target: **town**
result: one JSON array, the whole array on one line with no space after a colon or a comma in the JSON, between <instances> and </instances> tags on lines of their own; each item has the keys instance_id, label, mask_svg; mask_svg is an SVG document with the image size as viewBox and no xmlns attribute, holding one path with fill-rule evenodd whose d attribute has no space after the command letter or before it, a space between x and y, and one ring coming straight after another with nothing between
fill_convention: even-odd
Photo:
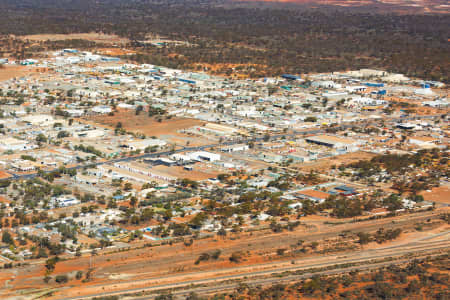
<instances>
[{"instance_id":1,"label":"town","mask_svg":"<svg viewBox=\"0 0 450 300\"><path fill-rule=\"evenodd\" d=\"M324 73L292 74L254 79L215 75L201 70L195 72L132 62L125 58L75 49L48 51L44 56L20 60L0 58L1 71L17 67L27 74L0 81L0 223L2 238L0 243L1 281L9 280L0 297L8 297L15 290L47 286L43 297L98 295L92 284L117 283L117 290L139 289L137 282L159 275L176 277L188 272L209 271L222 267L291 261L304 257L362 250L366 243L376 248L400 236L412 244L415 238L430 238L428 246L436 250L448 247L450 139L448 89L444 83L371 69ZM56 288L62 284L74 284L66 290ZM127 255L134 256L130 262L121 262ZM142 278L137 268L148 275Z\"/></svg>"}]
</instances>

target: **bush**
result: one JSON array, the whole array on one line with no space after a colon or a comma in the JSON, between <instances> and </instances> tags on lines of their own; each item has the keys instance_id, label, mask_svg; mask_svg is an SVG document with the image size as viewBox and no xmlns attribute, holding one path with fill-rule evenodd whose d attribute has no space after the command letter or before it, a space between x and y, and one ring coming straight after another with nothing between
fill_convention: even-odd
<instances>
[{"instance_id":1,"label":"bush","mask_svg":"<svg viewBox=\"0 0 450 300\"><path fill-rule=\"evenodd\" d=\"M76 279L79 280L82 278L83 274L83 272L81 271L77 271L76 275Z\"/></svg>"},{"instance_id":2,"label":"bush","mask_svg":"<svg viewBox=\"0 0 450 300\"><path fill-rule=\"evenodd\" d=\"M56 282L59 283L66 283L70 280L69 279L67 275L57 275L55 279Z\"/></svg>"},{"instance_id":3,"label":"bush","mask_svg":"<svg viewBox=\"0 0 450 300\"><path fill-rule=\"evenodd\" d=\"M239 252L233 252L231 256L229 258L230 262L238 263L240 262L242 258L242 254Z\"/></svg>"}]
</instances>

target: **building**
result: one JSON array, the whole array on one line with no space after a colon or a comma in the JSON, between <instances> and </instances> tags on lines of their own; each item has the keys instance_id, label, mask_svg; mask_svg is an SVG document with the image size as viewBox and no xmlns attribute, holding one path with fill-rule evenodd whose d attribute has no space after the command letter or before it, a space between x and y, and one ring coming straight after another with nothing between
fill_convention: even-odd
<instances>
[{"instance_id":1,"label":"building","mask_svg":"<svg viewBox=\"0 0 450 300\"><path fill-rule=\"evenodd\" d=\"M367 87L362 85L358 85L360 86L347 86L346 89L349 93L362 92L366 91Z\"/></svg>"},{"instance_id":2,"label":"building","mask_svg":"<svg viewBox=\"0 0 450 300\"><path fill-rule=\"evenodd\" d=\"M107 114L111 112L112 112L112 111L111 107L103 105L99 105L101 106L96 106L91 109L93 111L91 112L102 114Z\"/></svg>"},{"instance_id":3,"label":"building","mask_svg":"<svg viewBox=\"0 0 450 300\"><path fill-rule=\"evenodd\" d=\"M325 192L314 190L310 189L312 190L305 190L297 192L296 191L296 196L300 198L300 199L311 200L311 201L321 203L325 201L330 195L330 194Z\"/></svg>"},{"instance_id":4,"label":"building","mask_svg":"<svg viewBox=\"0 0 450 300\"><path fill-rule=\"evenodd\" d=\"M327 88L334 89L343 87L339 84L336 84L336 83L330 80L328 81L316 81L312 82L311 86L317 88Z\"/></svg>"},{"instance_id":5,"label":"building","mask_svg":"<svg viewBox=\"0 0 450 300\"><path fill-rule=\"evenodd\" d=\"M249 146L245 144L237 144L239 145L234 145L222 147L221 150L222 152L226 152L231 153L229 152L245 151L249 149Z\"/></svg>"},{"instance_id":6,"label":"building","mask_svg":"<svg viewBox=\"0 0 450 300\"><path fill-rule=\"evenodd\" d=\"M105 62L116 62L120 61L120 58L116 57L110 57L104 56L100 58L102 59L101 60Z\"/></svg>"},{"instance_id":7,"label":"building","mask_svg":"<svg viewBox=\"0 0 450 300\"><path fill-rule=\"evenodd\" d=\"M36 144L32 144L25 140L22 140L11 137L6 137L4 138L0 138L0 148L1 148L5 151L16 151L31 150L37 148Z\"/></svg>"},{"instance_id":8,"label":"building","mask_svg":"<svg viewBox=\"0 0 450 300\"><path fill-rule=\"evenodd\" d=\"M163 165L168 167L177 165L177 162L168 158L158 157L160 158L147 158L143 160L155 166L159 165Z\"/></svg>"},{"instance_id":9,"label":"building","mask_svg":"<svg viewBox=\"0 0 450 300\"><path fill-rule=\"evenodd\" d=\"M301 77L297 75L285 74L284 74L280 76L284 79L291 80L301 80Z\"/></svg>"},{"instance_id":10,"label":"building","mask_svg":"<svg viewBox=\"0 0 450 300\"><path fill-rule=\"evenodd\" d=\"M357 146L361 143L360 141L356 141L352 139L334 136L326 135L320 135L311 137L304 138L306 142L324 146L331 148L338 149L344 149L348 151L356 151L360 148Z\"/></svg>"},{"instance_id":11,"label":"building","mask_svg":"<svg viewBox=\"0 0 450 300\"><path fill-rule=\"evenodd\" d=\"M124 144L122 144L122 147L125 147L132 151L139 150L144 150L149 147L151 148L154 147L159 148L163 147L167 144L165 141L158 139L143 139L145 140L140 140L130 141Z\"/></svg>"},{"instance_id":12,"label":"building","mask_svg":"<svg viewBox=\"0 0 450 300\"><path fill-rule=\"evenodd\" d=\"M75 196L71 195L61 195L63 196L56 197L52 197L51 200L51 205L54 207L64 207L76 205L81 203Z\"/></svg>"},{"instance_id":13,"label":"building","mask_svg":"<svg viewBox=\"0 0 450 300\"><path fill-rule=\"evenodd\" d=\"M203 160L211 162L218 161L221 159L221 155L219 154L203 151L199 151L197 152L193 152L188 154L188 155L191 159L192 160L202 161Z\"/></svg>"},{"instance_id":14,"label":"building","mask_svg":"<svg viewBox=\"0 0 450 300\"><path fill-rule=\"evenodd\" d=\"M18 171L23 172L27 172L32 171L36 169L35 163L31 162L32 161L19 159L11 163L12 168Z\"/></svg>"},{"instance_id":15,"label":"building","mask_svg":"<svg viewBox=\"0 0 450 300\"><path fill-rule=\"evenodd\" d=\"M412 130L417 129L418 126L414 124L408 123L400 123L396 125L397 128L407 130Z\"/></svg>"},{"instance_id":16,"label":"building","mask_svg":"<svg viewBox=\"0 0 450 300\"><path fill-rule=\"evenodd\" d=\"M354 188L346 186L347 185L341 185L343 186L338 186L333 189L335 193L339 194L340 195L347 196L351 196L356 194L356 192Z\"/></svg>"}]
</instances>

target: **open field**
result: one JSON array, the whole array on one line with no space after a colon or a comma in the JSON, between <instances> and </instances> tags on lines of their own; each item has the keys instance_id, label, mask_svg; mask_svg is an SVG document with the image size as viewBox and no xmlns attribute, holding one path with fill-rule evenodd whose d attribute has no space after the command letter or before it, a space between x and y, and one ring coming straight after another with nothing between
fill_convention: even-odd
<instances>
[{"instance_id":1,"label":"open field","mask_svg":"<svg viewBox=\"0 0 450 300\"><path fill-rule=\"evenodd\" d=\"M360 160L365 160L370 159L376 155L371 153L359 151L357 152L353 152L337 156L327 158L323 158L317 161L305 163L295 164L291 166L297 168L302 171L307 172L311 171L311 170L320 172L321 171L327 170L333 165L337 166L349 164L353 162L356 162Z\"/></svg>"},{"instance_id":2,"label":"open field","mask_svg":"<svg viewBox=\"0 0 450 300\"><path fill-rule=\"evenodd\" d=\"M92 32L90 33L84 33L62 34L40 34L19 36L21 39L35 41L57 41L75 39L79 39L86 40L98 43L115 44L125 44L129 42L129 40L125 38L120 37L116 35L110 35L99 33Z\"/></svg>"},{"instance_id":3,"label":"open field","mask_svg":"<svg viewBox=\"0 0 450 300\"><path fill-rule=\"evenodd\" d=\"M182 166L178 166L168 167L160 165L160 166L153 167L152 169L156 170L159 174L165 174L167 175L176 177L180 179L184 178L188 178L192 180L204 180L209 178L216 177L221 173L216 171L210 170L212 171L197 170L198 168L199 167L195 166L193 171L189 171L185 170Z\"/></svg>"},{"instance_id":4,"label":"open field","mask_svg":"<svg viewBox=\"0 0 450 300\"><path fill-rule=\"evenodd\" d=\"M144 112L137 116L136 116L134 111L128 110L120 110L113 115L115 116L103 115L90 117L87 121L113 129L120 122L127 131L144 134L148 137L154 136L163 138L175 143L184 144L191 140L188 136L177 132L180 130L203 124L205 122L194 119L176 118L167 119L163 118L159 123L155 117L150 117ZM202 144L202 139L192 139L191 145L194 146L198 144ZM80 120L84 122L86 120ZM204 142L208 143L210 142L206 141Z\"/></svg>"},{"instance_id":5,"label":"open field","mask_svg":"<svg viewBox=\"0 0 450 300\"><path fill-rule=\"evenodd\" d=\"M450 189L449 185L444 185L442 186L433 188L431 191L425 191L421 192L421 194L424 198L427 201L438 202L436 203L446 204L450 205Z\"/></svg>"},{"instance_id":6,"label":"open field","mask_svg":"<svg viewBox=\"0 0 450 300\"><path fill-rule=\"evenodd\" d=\"M131 55L136 53L135 51L126 49L118 48L97 48L95 52L103 55L116 56L127 55Z\"/></svg>"},{"instance_id":7,"label":"open field","mask_svg":"<svg viewBox=\"0 0 450 300\"><path fill-rule=\"evenodd\" d=\"M0 179L4 179L12 177L12 175L4 171L1 171L0 169Z\"/></svg>"},{"instance_id":8,"label":"open field","mask_svg":"<svg viewBox=\"0 0 450 300\"><path fill-rule=\"evenodd\" d=\"M0 81L8 80L12 78L21 77L27 75L31 72L30 69L24 66L14 66L6 65L0 68Z\"/></svg>"}]
</instances>

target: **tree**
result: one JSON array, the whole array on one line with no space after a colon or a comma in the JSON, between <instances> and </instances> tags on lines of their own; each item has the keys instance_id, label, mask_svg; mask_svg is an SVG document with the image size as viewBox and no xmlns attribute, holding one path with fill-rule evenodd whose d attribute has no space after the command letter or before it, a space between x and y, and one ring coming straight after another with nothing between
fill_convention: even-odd
<instances>
[{"instance_id":1,"label":"tree","mask_svg":"<svg viewBox=\"0 0 450 300\"><path fill-rule=\"evenodd\" d=\"M135 115L138 115L144 110L142 105L138 105L136 108L135 113Z\"/></svg>"},{"instance_id":2,"label":"tree","mask_svg":"<svg viewBox=\"0 0 450 300\"><path fill-rule=\"evenodd\" d=\"M270 96L272 95L277 91L278 87L274 86L269 86L268 89L268 95Z\"/></svg>"},{"instance_id":3,"label":"tree","mask_svg":"<svg viewBox=\"0 0 450 300\"><path fill-rule=\"evenodd\" d=\"M13 245L14 247L14 240L12 236L9 231L4 231L2 235L2 242L6 244Z\"/></svg>"},{"instance_id":4,"label":"tree","mask_svg":"<svg viewBox=\"0 0 450 300\"><path fill-rule=\"evenodd\" d=\"M47 142L47 137L43 134L41 133L36 137L36 141L39 143L43 143Z\"/></svg>"},{"instance_id":5,"label":"tree","mask_svg":"<svg viewBox=\"0 0 450 300\"><path fill-rule=\"evenodd\" d=\"M46 262L45 266L47 270L47 274L50 274L55 268L56 264L59 260L59 259L56 255L55 257L47 259Z\"/></svg>"},{"instance_id":6,"label":"tree","mask_svg":"<svg viewBox=\"0 0 450 300\"><path fill-rule=\"evenodd\" d=\"M47 252L44 248L40 247L39 246L38 251L36 258L47 258L48 256Z\"/></svg>"},{"instance_id":7,"label":"tree","mask_svg":"<svg viewBox=\"0 0 450 300\"><path fill-rule=\"evenodd\" d=\"M81 271L77 271L76 276L75 276L77 280L80 280L82 278L83 274L83 272Z\"/></svg>"},{"instance_id":8,"label":"tree","mask_svg":"<svg viewBox=\"0 0 450 300\"><path fill-rule=\"evenodd\" d=\"M217 235L222 236L224 236L222 237L226 236L227 233L225 229L223 227L219 229L217 233Z\"/></svg>"},{"instance_id":9,"label":"tree","mask_svg":"<svg viewBox=\"0 0 450 300\"><path fill-rule=\"evenodd\" d=\"M370 234L361 232L360 232L358 233L357 234L357 235L359 239L358 243L360 243L362 245L367 244L371 241Z\"/></svg>"},{"instance_id":10,"label":"tree","mask_svg":"<svg viewBox=\"0 0 450 300\"><path fill-rule=\"evenodd\" d=\"M241 261L242 257L242 253L240 252L233 252L229 258L230 263L231 262L238 263Z\"/></svg>"},{"instance_id":11,"label":"tree","mask_svg":"<svg viewBox=\"0 0 450 300\"><path fill-rule=\"evenodd\" d=\"M67 283L69 279L67 275L63 274L65 275L58 275L55 277L55 281L58 283Z\"/></svg>"},{"instance_id":12,"label":"tree","mask_svg":"<svg viewBox=\"0 0 450 300\"><path fill-rule=\"evenodd\" d=\"M138 199L136 197L132 196L130 199L130 204L133 208L134 207L137 205Z\"/></svg>"},{"instance_id":13,"label":"tree","mask_svg":"<svg viewBox=\"0 0 450 300\"><path fill-rule=\"evenodd\" d=\"M130 191L132 188L132 184L130 182L126 182L124 185L124 190L126 191Z\"/></svg>"},{"instance_id":14,"label":"tree","mask_svg":"<svg viewBox=\"0 0 450 300\"><path fill-rule=\"evenodd\" d=\"M304 122L313 122L313 123L317 122L317 118L312 116L310 116L306 118L305 117Z\"/></svg>"},{"instance_id":15,"label":"tree","mask_svg":"<svg viewBox=\"0 0 450 300\"><path fill-rule=\"evenodd\" d=\"M70 135L70 133L66 131L63 130L63 131L58 132L57 137L59 139L66 137L69 137Z\"/></svg>"}]
</instances>

